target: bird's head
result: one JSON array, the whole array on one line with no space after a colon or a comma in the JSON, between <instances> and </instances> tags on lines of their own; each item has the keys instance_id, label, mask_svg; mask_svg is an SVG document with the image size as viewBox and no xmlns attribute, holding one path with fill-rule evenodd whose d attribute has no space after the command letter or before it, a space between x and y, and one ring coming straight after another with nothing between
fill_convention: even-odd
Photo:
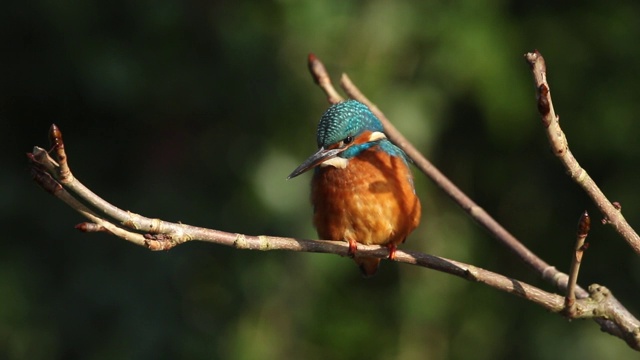
<instances>
[{"instance_id":1,"label":"bird's head","mask_svg":"<svg viewBox=\"0 0 640 360\"><path fill-rule=\"evenodd\" d=\"M331 166L339 168L345 168L350 158L355 157L363 151L377 144L386 139L381 122L375 116L365 105L355 100L348 100L331 106L322 116L317 131L317 139L318 151L306 160L288 176L288 180L295 177L316 166Z\"/></svg>"}]
</instances>

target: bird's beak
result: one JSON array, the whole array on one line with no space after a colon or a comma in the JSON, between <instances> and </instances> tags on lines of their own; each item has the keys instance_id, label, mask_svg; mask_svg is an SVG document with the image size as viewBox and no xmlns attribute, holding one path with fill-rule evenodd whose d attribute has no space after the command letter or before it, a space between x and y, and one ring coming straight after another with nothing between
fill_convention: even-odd
<instances>
[{"instance_id":1,"label":"bird's beak","mask_svg":"<svg viewBox=\"0 0 640 360\"><path fill-rule=\"evenodd\" d=\"M312 155L307 159L290 174L287 179L293 178L319 165L325 161L329 159L333 158L346 149L347 148L340 148L328 149L328 150L323 147L321 147L316 153Z\"/></svg>"}]
</instances>

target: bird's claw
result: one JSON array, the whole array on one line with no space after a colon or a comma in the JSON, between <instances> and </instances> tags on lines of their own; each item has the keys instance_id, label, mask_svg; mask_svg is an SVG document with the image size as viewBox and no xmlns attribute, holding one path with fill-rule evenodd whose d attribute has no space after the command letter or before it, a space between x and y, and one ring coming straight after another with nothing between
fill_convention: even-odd
<instances>
[{"instance_id":1,"label":"bird's claw","mask_svg":"<svg viewBox=\"0 0 640 360\"><path fill-rule=\"evenodd\" d=\"M352 258L354 258L357 250L357 243L355 240L349 239L348 242L348 256Z\"/></svg>"},{"instance_id":2,"label":"bird's claw","mask_svg":"<svg viewBox=\"0 0 640 360\"><path fill-rule=\"evenodd\" d=\"M395 260L396 256L396 252L397 246L394 244L388 244L387 246L389 253L388 259L391 260Z\"/></svg>"}]
</instances>

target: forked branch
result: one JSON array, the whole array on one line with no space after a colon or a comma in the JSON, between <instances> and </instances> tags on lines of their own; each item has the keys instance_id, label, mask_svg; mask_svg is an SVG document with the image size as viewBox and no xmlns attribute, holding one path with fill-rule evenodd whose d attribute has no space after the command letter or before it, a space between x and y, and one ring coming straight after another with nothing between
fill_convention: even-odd
<instances>
[{"instance_id":1,"label":"forked branch","mask_svg":"<svg viewBox=\"0 0 640 360\"><path fill-rule=\"evenodd\" d=\"M87 188L74 177L69 166L61 131L54 124L50 131L55 160L44 149L37 147L28 156L31 163L33 178L39 185L87 218L89 222L82 223L75 227L85 232L106 232L151 250L166 250L188 241L203 241L242 249L259 250L278 250L329 253L347 257L348 245L344 242L265 236L254 236L232 233L149 218L118 208L104 200ZM368 105L384 124L389 138L402 148L415 162L420 169L431 178L472 217L534 269L545 279L561 289L566 289L568 276L558 271L531 252L453 184L429 162L395 129L381 112L343 75L342 88L352 97ZM517 280L461 262L416 252L397 250L395 261L424 267L447 273L472 281L481 282L499 290L514 294L529 300L555 313L566 313L565 300L563 296L551 293ZM594 318L606 332L625 340L633 349L640 350L640 322L621 305L606 288L598 285L591 285L588 292L576 286L576 298L570 318ZM342 98L333 87L329 76L321 62L314 56L309 56L309 67L316 83L324 90L330 103L340 102ZM366 246L358 244L358 252L370 257L387 258L387 248L376 246Z\"/></svg>"}]
</instances>

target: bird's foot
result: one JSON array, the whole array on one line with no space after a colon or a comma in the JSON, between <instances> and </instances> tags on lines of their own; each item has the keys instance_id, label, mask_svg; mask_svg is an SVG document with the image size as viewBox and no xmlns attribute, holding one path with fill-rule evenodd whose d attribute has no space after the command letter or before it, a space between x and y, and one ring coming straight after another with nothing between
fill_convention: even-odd
<instances>
[{"instance_id":1,"label":"bird's foot","mask_svg":"<svg viewBox=\"0 0 640 360\"><path fill-rule=\"evenodd\" d=\"M396 252L397 246L394 244L388 244L387 246L389 253L388 259L393 260L395 260L396 256Z\"/></svg>"},{"instance_id":2,"label":"bird's foot","mask_svg":"<svg viewBox=\"0 0 640 360\"><path fill-rule=\"evenodd\" d=\"M353 239L348 239L347 241L349 246L348 249L348 256L352 258L354 258L357 250L357 242Z\"/></svg>"}]
</instances>

